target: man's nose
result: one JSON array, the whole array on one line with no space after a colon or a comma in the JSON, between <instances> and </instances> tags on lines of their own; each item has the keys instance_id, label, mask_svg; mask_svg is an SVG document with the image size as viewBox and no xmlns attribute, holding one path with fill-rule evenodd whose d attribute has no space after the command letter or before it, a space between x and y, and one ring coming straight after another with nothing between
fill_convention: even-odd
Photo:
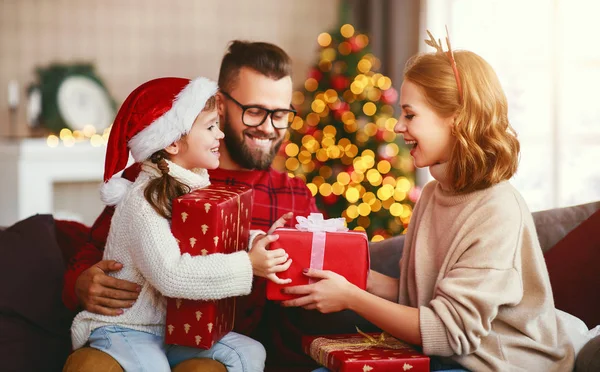
<instances>
[{"instance_id":1,"label":"man's nose","mask_svg":"<svg viewBox=\"0 0 600 372\"><path fill-rule=\"evenodd\" d=\"M274 127L272 123L272 113L268 113L263 122L263 123L256 127L256 128L265 133L274 133L275 128Z\"/></svg>"}]
</instances>

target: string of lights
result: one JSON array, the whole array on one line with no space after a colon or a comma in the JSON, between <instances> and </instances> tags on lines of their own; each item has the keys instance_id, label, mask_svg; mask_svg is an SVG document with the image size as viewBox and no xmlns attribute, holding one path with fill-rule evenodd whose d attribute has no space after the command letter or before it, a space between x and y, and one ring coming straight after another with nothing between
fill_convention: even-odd
<instances>
[{"instance_id":1,"label":"string of lights","mask_svg":"<svg viewBox=\"0 0 600 372\"><path fill-rule=\"evenodd\" d=\"M58 135L53 134L46 136L46 142L49 147L56 147L62 144L63 146L68 147L74 146L77 143L89 141L92 146L97 147L104 146L107 144L110 131L110 127L103 130L101 134L96 132L96 128L91 125L85 125L82 130L77 130L71 131L70 129L66 128L61 129Z\"/></svg>"}]
</instances>

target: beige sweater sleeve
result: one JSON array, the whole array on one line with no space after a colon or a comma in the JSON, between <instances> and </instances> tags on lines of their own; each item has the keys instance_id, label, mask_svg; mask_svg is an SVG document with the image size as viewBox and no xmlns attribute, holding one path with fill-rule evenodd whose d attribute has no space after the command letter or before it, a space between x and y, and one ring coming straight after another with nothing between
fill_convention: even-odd
<instances>
[{"instance_id":1,"label":"beige sweater sleeve","mask_svg":"<svg viewBox=\"0 0 600 372\"><path fill-rule=\"evenodd\" d=\"M518 304L523 296L523 291L517 256L523 242L523 212L516 201L504 198L508 200L496 200L477 209L462 227L457 235L459 243L452 251L458 258L439 282L429 306L420 306L420 318L423 347L426 354L446 356L470 354L478 348L482 338L489 334L492 322L496 317L501 306Z\"/></svg>"}]
</instances>

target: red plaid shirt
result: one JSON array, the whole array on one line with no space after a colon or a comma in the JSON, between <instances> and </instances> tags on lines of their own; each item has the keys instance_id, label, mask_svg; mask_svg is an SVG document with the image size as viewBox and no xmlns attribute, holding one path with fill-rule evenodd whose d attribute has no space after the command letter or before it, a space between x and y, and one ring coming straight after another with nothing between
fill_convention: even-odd
<instances>
[{"instance_id":1,"label":"red plaid shirt","mask_svg":"<svg viewBox=\"0 0 600 372\"><path fill-rule=\"evenodd\" d=\"M249 170L235 171L217 169L209 171L211 183L229 185L245 185L254 189L254 198L251 228L267 231L274 222L282 215L288 212L293 212L294 216L289 225L293 224L296 216L306 216L312 212L318 212L314 199L303 181L272 169L267 171ZM89 241L78 250L70 261L64 276L63 301L68 308L74 310L78 309L78 302L75 292L75 281L81 273L102 259L103 251L107 238L111 220L114 211L114 207L106 207L97 219L91 229ZM266 302L266 279L254 277L252 293L248 296L239 298L236 306L237 312L235 324L235 330L241 333L250 334L254 331L262 316ZM123 177L133 181L139 172L139 165L135 164L125 170Z\"/></svg>"}]
</instances>

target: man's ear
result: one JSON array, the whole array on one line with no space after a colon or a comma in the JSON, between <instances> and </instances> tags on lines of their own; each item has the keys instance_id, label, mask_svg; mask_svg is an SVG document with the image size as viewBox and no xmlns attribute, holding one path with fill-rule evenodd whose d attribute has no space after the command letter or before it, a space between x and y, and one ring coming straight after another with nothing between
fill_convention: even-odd
<instances>
[{"instance_id":1,"label":"man's ear","mask_svg":"<svg viewBox=\"0 0 600 372\"><path fill-rule=\"evenodd\" d=\"M177 141L168 146L164 149L168 154L173 155L177 155L179 152L181 148L179 141Z\"/></svg>"},{"instance_id":2,"label":"man's ear","mask_svg":"<svg viewBox=\"0 0 600 372\"><path fill-rule=\"evenodd\" d=\"M217 110L219 117L223 117L225 109L225 100L223 94L220 92L219 91L216 95L216 100Z\"/></svg>"}]
</instances>

